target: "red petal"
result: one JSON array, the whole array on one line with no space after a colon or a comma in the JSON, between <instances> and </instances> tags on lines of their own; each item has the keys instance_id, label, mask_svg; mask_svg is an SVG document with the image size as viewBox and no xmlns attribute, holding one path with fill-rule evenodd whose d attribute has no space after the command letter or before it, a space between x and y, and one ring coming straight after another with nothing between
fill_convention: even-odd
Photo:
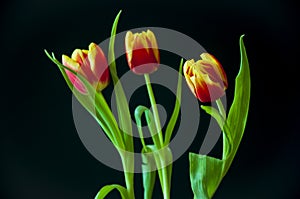
<instances>
[{"instance_id":1,"label":"red petal","mask_svg":"<svg viewBox=\"0 0 300 199\"><path fill-rule=\"evenodd\" d=\"M66 74L67 74L71 82L74 86L80 93L85 94L87 93L86 89L83 83L78 79L76 75L71 72L67 70L66 69Z\"/></svg>"}]
</instances>

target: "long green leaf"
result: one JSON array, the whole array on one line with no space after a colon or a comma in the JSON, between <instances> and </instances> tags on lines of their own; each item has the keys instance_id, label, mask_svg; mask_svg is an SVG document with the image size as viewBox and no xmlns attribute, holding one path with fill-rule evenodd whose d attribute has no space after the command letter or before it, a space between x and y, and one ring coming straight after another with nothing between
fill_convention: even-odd
<instances>
[{"instance_id":1,"label":"long green leaf","mask_svg":"<svg viewBox=\"0 0 300 199\"><path fill-rule=\"evenodd\" d=\"M118 115L119 123L121 131L123 131L123 135L125 144L128 150L132 152L134 151L132 132L131 117L127 100L122 86L118 77L117 72L115 60L114 49L115 39L118 22L120 17L121 11L120 11L116 17L112 27L110 40L109 44L108 55L108 61L110 64L109 68L112 78L114 85Z\"/></svg>"},{"instance_id":2,"label":"long green leaf","mask_svg":"<svg viewBox=\"0 0 300 199\"><path fill-rule=\"evenodd\" d=\"M236 78L234 100L232 104L226 121L224 122L222 117L217 110L212 107L204 106L200 107L203 109L209 114L216 119L223 131L225 131L225 135L223 144L228 145L224 147L231 147L230 152L225 155L222 160L197 154L190 153L190 177L192 189L194 193L195 199L208 199L213 196L222 179L226 174L234 158L242 138L245 128L249 108L250 96L250 73L246 50L243 41L243 35L240 38L240 49L241 57L240 70Z\"/></svg>"},{"instance_id":3,"label":"long green leaf","mask_svg":"<svg viewBox=\"0 0 300 199\"><path fill-rule=\"evenodd\" d=\"M241 54L240 70L236 78L235 88L234 99L229 112L227 121L226 122L228 125L232 134L233 144L232 154L227 158L224 167L223 176L226 174L231 164L236 153L244 133L245 128L249 109L250 99L250 87L251 83L250 78L250 72L248 60L243 40L244 34L240 38L240 56Z\"/></svg>"},{"instance_id":4,"label":"long green leaf","mask_svg":"<svg viewBox=\"0 0 300 199\"><path fill-rule=\"evenodd\" d=\"M164 143L165 145L169 144L174 128L179 114L181 102L182 86L182 73L183 59L181 59L180 66L179 66L177 90L176 96L176 100L174 109L171 117L166 129L165 135L165 139Z\"/></svg>"},{"instance_id":5,"label":"long green leaf","mask_svg":"<svg viewBox=\"0 0 300 199\"><path fill-rule=\"evenodd\" d=\"M221 175L223 163L223 161L212 157L191 153L189 154L190 168L190 174L191 186L194 194L194 198L197 199L209 199L212 197L216 190L221 180Z\"/></svg>"},{"instance_id":6,"label":"long green leaf","mask_svg":"<svg viewBox=\"0 0 300 199\"><path fill-rule=\"evenodd\" d=\"M115 189L117 189L119 192L122 198L123 199L131 199L128 196L127 191L123 186L115 184L111 184L113 185L107 185L102 188L97 194L95 198L96 199L104 199L109 193Z\"/></svg>"},{"instance_id":7,"label":"long green leaf","mask_svg":"<svg viewBox=\"0 0 300 199\"><path fill-rule=\"evenodd\" d=\"M118 138L119 130L114 117L109 108L104 98L101 93L94 92L96 91L83 76L77 73L71 69L61 64L55 57L52 52L52 56L45 50L46 55L48 56L50 60L56 64L61 72L69 87L75 96L79 101L85 108L95 119L100 125L115 146L123 147L124 146L122 142L120 142L120 138ZM77 76L83 83L87 89L88 94L82 94L75 89L73 89L73 85L70 81L65 71L65 70L69 70L69 71ZM95 103L95 99L97 99L96 102L98 103ZM95 96L94 100L92 96ZM101 107L98 106L101 105Z\"/></svg>"}]
</instances>

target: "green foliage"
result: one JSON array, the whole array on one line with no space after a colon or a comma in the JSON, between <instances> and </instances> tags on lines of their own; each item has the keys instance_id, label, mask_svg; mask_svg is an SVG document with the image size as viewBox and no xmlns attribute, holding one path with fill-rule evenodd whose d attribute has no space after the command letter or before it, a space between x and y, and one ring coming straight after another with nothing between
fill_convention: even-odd
<instances>
[{"instance_id":1,"label":"green foliage","mask_svg":"<svg viewBox=\"0 0 300 199\"><path fill-rule=\"evenodd\" d=\"M182 58L180 64L179 69L178 80L176 96L176 100L174 109L171 117L166 129L165 135L165 139L164 143L165 145L169 144L177 119L179 114L181 103L182 85L182 75L181 73L183 65L183 60Z\"/></svg>"},{"instance_id":2,"label":"green foliage","mask_svg":"<svg viewBox=\"0 0 300 199\"><path fill-rule=\"evenodd\" d=\"M194 193L194 198L199 199L207 199L212 198L221 181L226 174L234 158L244 133L249 108L250 96L250 73L246 50L243 41L243 34L240 38L240 49L241 57L240 70L236 78L234 99L227 118L224 122L225 118L220 115L216 109L206 106L200 107L213 117L214 117L224 133L223 134L223 150L226 151L221 160L209 156L190 153L190 174L191 186Z\"/></svg>"},{"instance_id":3,"label":"green foliage","mask_svg":"<svg viewBox=\"0 0 300 199\"><path fill-rule=\"evenodd\" d=\"M151 146L146 146L142 151L142 173L143 179L144 195L144 199L151 199L155 183L156 177L156 167L155 158L153 152L155 149L153 151L154 146L153 145Z\"/></svg>"},{"instance_id":4,"label":"green foliage","mask_svg":"<svg viewBox=\"0 0 300 199\"><path fill-rule=\"evenodd\" d=\"M55 57L53 52L51 56L45 49L45 52L49 59L57 65L63 76L67 84L73 93L74 95L87 111L92 115L102 128L107 136L118 150L121 156L124 169L124 173L126 182L127 190L119 185L111 185L103 187L97 195L96 199L104 198L111 190L116 189L120 192L122 198L134 198L133 183L133 179L134 161L133 156L129 157L122 153L122 149L133 152L134 151L131 122L131 118L126 97L121 84L118 79L115 61L114 50L114 46L116 30L121 11L120 11L116 17L112 29L108 52L109 51L108 57L110 73L113 80L115 91L118 114L119 124L117 123L115 118L111 111L111 110L101 92L97 92L94 88L83 76L60 63ZM87 90L87 93L83 94L78 91L74 88L67 75L65 70L67 70L74 74L84 85Z\"/></svg>"},{"instance_id":5,"label":"green foliage","mask_svg":"<svg viewBox=\"0 0 300 199\"><path fill-rule=\"evenodd\" d=\"M77 73L71 69L61 64L55 57L52 52L52 56L45 50L46 55L48 56L50 60L54 62L58 67L62 74L69 87L75 96L78 100L85 108L95 119L103 129L106 134L110 139L114 145L124 149L124 143L121 135L116 121L106 101L101 92L97 92L89 82L81 75ZM83 83L87 90L88 94L83 94L78 91L74 88L67 75L65 69L76 75L81 82Z\"/></svg>"},{"instance_id":6,"label":"green foliage","mask_svg":"<svg viewBox=\"0 0 300 199\"><path fill-rule=\"evenodd\" d=\"M190 153L189 157L190 165L190 177L192 188L194 194L194 198L197 199L210 199L213 195L217 188L221 180L221 176L223 161L221 160L204 155L194 154L195 153Z\"/></svg>"},{"instance_id":7,"label":"green foliage","mask_svg":"<svg viewBox=\"0 0 300 199\"><path fill-rule=\"evenodd\" d=\"M109 193L115 189L117 189L120 194L122 199L132 199L128 197L128 194L126 189L122 186L115 184L111 185L107 185L101 188L101 189L97 194L95 198L96 199L104 199Z\"/></svg>"},{"instance_id":8,"label":"green foliage","mask_svg":"<svg viewBox=\"0 0 300 199\"><path fill-rule=\"evenodd\" d=\"M113 81L116 99L119 123L120 128L123 133L124 140L127 151L128 150L132 152L134 151L132 132L131 117L127 100L122 86L117 74L114 51L115 35L116 35L117 25L120 17L121 11L120 11L116 17L112 27L111 34L108 51L108 60L110 72Z\"/></svg>"}]
</instances>

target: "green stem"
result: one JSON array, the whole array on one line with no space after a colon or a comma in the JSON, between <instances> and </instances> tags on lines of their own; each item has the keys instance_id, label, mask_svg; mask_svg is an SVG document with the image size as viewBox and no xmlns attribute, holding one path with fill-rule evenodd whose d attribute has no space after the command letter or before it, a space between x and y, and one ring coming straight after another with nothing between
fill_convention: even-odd
<instances>
[{"instance_id":1,"label":"green stem","mask_svg":"<svg viewBox=\"0 0 300 199\"><path fill-rule=\"evenodd\" d=\"M164 140L163 142L162 130L161 126L158 112L154 95L150 80L149 74L146 74L144 75L150 101L153 112L155 124L157 131L159 139L160 145L162 148L163 144ZM164 162L163 163L161 166L164 167L160 169L161 173L160 179L161 178L163 178L159 181L161 181L162 190L164 199L170 199L170 189L169 176L171 173L169 175L168 169L168 167L164 165L165 159L165 154L164 151L161 157L160 155L160 161ZM159 149L161 148L156 148Z\"/></svg>"},{"instance_id":2,"label":"green stem","mask_svg":"<svg viewBox=\"0 0 300 199\"><path fill-rule=\"evenodd\" d=\"M226 120L226 112L224 108L223 104L220 98L216 100L216 103L218 107L220 113L224 120Z\"/></svg>"},{"instance_id":3,"label":"green stem","mask_svg":"<svg viewBox=\"0 0 300 199\"><path fill-rule=\"evenodd\" d=\"M158 112L154 95L151 84L149 74L146 74L144 75L147 88L149 97L150 99L151 106L153 110L154 118L155 123L156 127L160 142L161 146L163 146L163 142L162 131L159 116Z\"/></svg>"},{"instance_id":4,"label":"green stem","mask_svg":"<svg viewBox=\"0 0 300 199\"><path fill-rule=\"evenodd\" d=\"M134 188L134 171L133 173L134 167L134 156L131 152L125 151L123 153L122 149L118 151L121 157L125 180L126 187L128 194L129 199L135 199Z\"/></svg>"},{"instance_id":5,"label":"green stem","mask_svg":"<svg viewBox=\"0 0 300 199\"><path fill-rule=\"evenodd\" d=\"M169 169L173 166L171 165L166 166L166 159L168 159L164 150L160 150L156 157L155 155L155 159L158 169L159 167L158 171L160 182L163 194L163 198L166 199L170 199L170 186L171 170L169 173L168 169Z\"/></svg>"},{"instance_id":6,"label":"green stem","mask_svg":"<svg viewBox=\"0 0 300 199\"><path fill-rule=\"evenodd\" d=\"M168 168L167 166L163 168L162 169L163 185L163 193L164 199L170 199L170 188L169 179L168 172Z\"/></svg>"},{"instance_id":7,"label":"green stem","mask_svg":"<svg viewBox=\"0 0 300 199\"><path fill-rule=\"evenodd\" d=\"M226 112L224 108L223 104L220 98L216 100L216 103L217 105L221 116L223 117L224 121L226 121ZM227 155L226 146L226 145L231 144L226 142L230 141L226 139L225 135L225 131L223 130L224 131L223 136L223 146L222 159L225 159ZM224 127L221 128L224 129Z\"/></svg>"},{"instance_id":8,"label":"green stem","mask_svg":"<svg viewBox=\"0 0 300 199\"><path fill-rule=\"evenodd\" d=\"M135 198L134 189L134 174L132 174L134 173L124 172L126 187L126 188L128 192L129 199L133 199Z\"/></svg>"}]
</instances>

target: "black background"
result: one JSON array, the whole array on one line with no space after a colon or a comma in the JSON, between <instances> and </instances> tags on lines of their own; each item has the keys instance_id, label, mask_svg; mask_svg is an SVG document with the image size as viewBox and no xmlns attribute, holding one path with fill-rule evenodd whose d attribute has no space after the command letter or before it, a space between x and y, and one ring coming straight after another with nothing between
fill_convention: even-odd
<instances>
[{"instance_id":1,"label":"black background","mask_svg":"<svg viewBox=\"0 0 300 199\"><path fill-rule=\"evenodd\" d=\"M76 132L72 117L71 94L58 70L44 54L43 49L55 52L59 56L63 53L69 54L76 48L86 48L91 41L98 43L109 37L111 26L115 16L119 10L123 10L118 28L118 32L133 28L148 26L163 27L179 31L193 38L218 58L226 70L229 80L228 99L232 99L233 87L239 64L239 54L238 39L241 34L246 34L245 41L251 70L252 90L249 116L244 138L231 168L215 194L215 198L256 198L289 199L300 198L299 188L299 131L297 125L299 121L299 104L297 96L299 82L296 70L299 65L298 57L299 39L297 6L295 2L274 0L222 1L97 1L57 0L47 1L31 0L27 1L14 0L1 3L0 23L1 65L1 127L1 155L0 176L1 198L9 199L22 198L65 198L93 198L99 189L106 184L116 183L123 184L123 174L105 166L92 157L82 144ZM188 173L188 157L186 152L174 165L172 198L192 198ZM142 198L141 176L136 174L136 197ZM159 187L155 187L155 198L161 198ZM114 192L109 198L119 198Z\"/></svg>"}]
</instances>

